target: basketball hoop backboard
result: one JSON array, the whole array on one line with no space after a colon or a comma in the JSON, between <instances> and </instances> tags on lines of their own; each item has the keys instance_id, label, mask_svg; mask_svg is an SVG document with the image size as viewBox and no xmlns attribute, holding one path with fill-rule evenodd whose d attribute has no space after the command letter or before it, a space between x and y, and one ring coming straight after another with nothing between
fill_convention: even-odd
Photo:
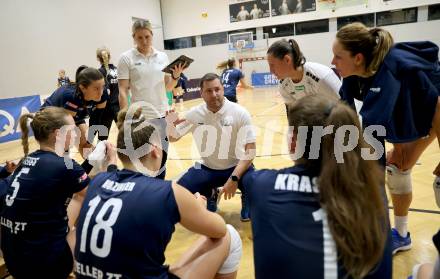
<instances>
[{"instance_id":1,"label":"basketball hoop backboard","mask_svg":"<svg viewBox=\"0 0 440 279\"><path fill-rule=\"evenodd\" d=\"M246 45L246 41L244 40L237 40L235 44L235 49L240 52Z\"/></svg>"},{"instance_id":2,"label":"basketball hoop backboard","mask_svg":"<svg viewBox=\"0 0 440 279\"><path fill-rule=\"evenodd\" d=\"M254 47L253 38L253 33L251 32L244 32L240 33L237 33L229 34L229 49L232 50L238 50L237 47L237 42L241 40L239 48L242 45L241 49L245 49L252 48ZM244 44L243 46L243 42L244 40Z\"/></svg>"}]
</instances>

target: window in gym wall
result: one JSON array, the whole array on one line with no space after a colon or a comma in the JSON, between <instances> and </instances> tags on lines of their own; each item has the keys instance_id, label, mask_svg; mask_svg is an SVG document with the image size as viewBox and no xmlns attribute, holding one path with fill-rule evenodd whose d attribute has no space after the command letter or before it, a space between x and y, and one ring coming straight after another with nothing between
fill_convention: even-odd
<instances>
[{"instance_id":1,"label":"window in gym wall","mask_svg":"<svg viewBox=\"0 0 440 279\"><path fill-rule=\"evenodd\" d=\"M295 23L295 33L296 35L300 35L316 33L329 32L329 20L327 19L323 19L321 20L309 21L305 22L301 22Z\"/></svg>"},{"instance_id":2,"label":"window in gym wall","mask_svg":"<svg viewBox=\"0 0 440 279\"><path fill-rule=\"evenodd\" d=\"M229 38L229 34L238 33L248 32L252 32L253 34L253 40L256 40L256 28L250 28L246 29L242 29L238 30L228 31L228 36Z\"/></svg>"},{"instance_id":3,"label":"window in gym wall","mask_svg":"<svg viewBox=\"0 0 440 279\"><path fill-rule=\"evenodd\" d=\"M195 47L196 45L196 40L194 36L190 37L186 37L173 39L166 40L164 41L164 45L165 49L170 50L178 49Z\"/></svg>"},{"instance_id":4,"label":"window in gym wall","mask_svg":"<svg viewBox=\"0 0 440 279\"><path fill-rule=\"evenodd\" d=\"M263 33L267 33L270 39L271 38L282 37L293 36L294 34L294 23L289 23L291 24L275 25L271 26L267 26L263 27Z\"/></svg>"},{"instance_id":5,"label":"window in gym wall","mask_svg":"<svg viewBox=\"0 0 440 279\"><path fill-rule=\"evenodd\" d=\"M209 34L201 35L202 46L205 46L219 44L224 44L228 43L228 36L227 32L220 32L218 33L213 33Z\"/></svg>"},{"instance_id":6,"label":"window in gym wall","mask_svg":"<svg viewBox=\"0 0 440 279\"><path fill-rule=\"evenodd\" d=\"M411 8L399 10L380 12L379 11L376 15L376 25L379 26L392 25L397 24L410 23L417 22L417 7L415 8Z\"/></svg>"},{"instance_id":7,"label":"window in gym wall","mask_svg":"<svg viewBox=\"0 0 440 279\"><path fill-rule=\"evenodd\" d=\"M356 22L360 22L367 26L368 27L374 27L375 23L374 18L374 13L368 13L370 14L366 14L350 16L341 17L337 18L337 28L338 30L345 25L351 23Z\"/></svg>"},{"instance_id":8,"label":"window in gym wall","mask_svg":"<svg viewBox=\"0 0 440 279\"><path fill-rule=\"evenodd\" d=\"M428 20L439 20L440 18L440 4L436 4L434 5L430 5L428 8Z\"/></svg>"}]
</instances>

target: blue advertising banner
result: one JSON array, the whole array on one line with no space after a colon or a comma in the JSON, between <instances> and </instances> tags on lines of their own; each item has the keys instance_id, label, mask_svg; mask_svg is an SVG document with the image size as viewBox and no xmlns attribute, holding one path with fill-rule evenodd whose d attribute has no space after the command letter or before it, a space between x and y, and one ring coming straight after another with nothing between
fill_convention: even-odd
<instances>
[{"instance_id":1,"label":"blue advertising banner","mask_svg":"<svg viewBox=\"0 0 440 279\"><path fill-rule=\"evenodd\" d=\"M16 98L0 99L0 143L2 143L14 140L19 139L21 135L21 131L19 125L19 120L20 116L26 113L35 112L40 109L41 103L39 94L33 96L29 96Z\"/></svg>"},{"instance_id":2,"label":"blue advertising banner","mask_svg":"<svg viewBox=\"0 0 440 279\"><path fill-rule=\"evenodd\" d=\"M197 79L191 79L186 82L186 90L183 95L183 100L185 101L194 99L199 98L201 98L201 94L199 85L200 81L200 78L195 78Z\"/></svg>"},{"instance_id":3,"label":"blue advertising banner","mask_svg":"<svg viewBox=\"0 0 440 279\"><path fill-rule=\"evenodd\" d=\"M252 78L252 85L257 87L262 86L271 86L278 85L279 83L278 79L273 74L269 73L252 73L251 80Z\"/></svg>"}]
</instances>

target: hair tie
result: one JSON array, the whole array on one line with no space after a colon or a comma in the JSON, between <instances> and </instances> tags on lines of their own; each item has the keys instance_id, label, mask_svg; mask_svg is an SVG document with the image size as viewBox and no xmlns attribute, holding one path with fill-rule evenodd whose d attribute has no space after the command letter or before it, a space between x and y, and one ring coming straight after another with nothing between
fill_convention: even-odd
<instances>
[{"instance_id":1,"label":"hair tie","mask_svg":"<svg viewBox=\"0 0 440 279\"><path fill-rule=\"evenodd\" d=\"M379 31L381 31L377 28L372 28L374 29L370 29L370 34L374 37L374 41L376 45L379 43Z\"/></svg>"},{"instance_id":2,"label":"hair tie","mask_svg":"<svg viewBox=\"0 0 440 279\"><path fill-rule=\"evenodd\" d=\"M32 115L29 115L27 118L26 125L28 129L29 130L33 129L32 128L31 125L33 121L34 120Z\"/></svg>"}]
</instances>

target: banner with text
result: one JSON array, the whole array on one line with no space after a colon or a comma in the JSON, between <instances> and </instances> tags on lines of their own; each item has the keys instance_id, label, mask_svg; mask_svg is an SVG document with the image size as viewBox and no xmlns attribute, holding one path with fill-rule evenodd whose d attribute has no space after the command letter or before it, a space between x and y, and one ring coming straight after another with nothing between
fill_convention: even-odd
<instances>
[{"instance_id":1,"label":"banner with text","mask_svg":"<svg viewBox=\"0 0 440 279\"><path fill-rule=\"evenodd\" d=\"M38 94L33 96L20 97L16 98L0 99L0 143L2 143L18 139L21 137L21 130L19 126L19 119L21 115L31 112L35 112L40 109L41 104L40 97Z\"/></svg>"},{"instance_id":2,"label":"banner with text","mask_svg":"<svg viewBox=\"0 0 440 279\"><path fill-rule=\"evenodd\" d=\"M276 77L276 76L270 73L254 73L251 75L252 85L258 87L269 86L279 85L279 81Z\"/></svg>"}]
</instances>

